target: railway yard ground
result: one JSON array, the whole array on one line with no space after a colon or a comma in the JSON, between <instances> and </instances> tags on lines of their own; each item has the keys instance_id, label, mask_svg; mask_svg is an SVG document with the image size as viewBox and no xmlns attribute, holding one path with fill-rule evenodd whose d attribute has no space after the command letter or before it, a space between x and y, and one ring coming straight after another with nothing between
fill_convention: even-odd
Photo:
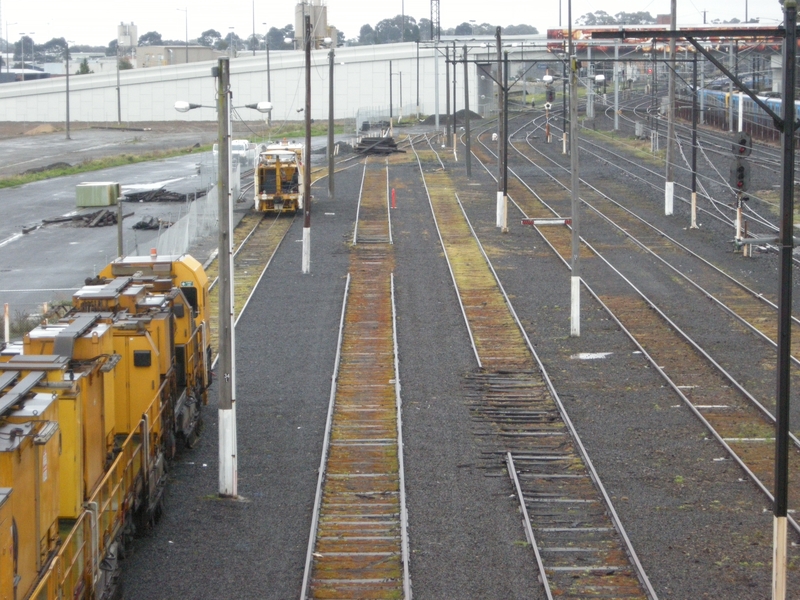
<instances>
[{"instance_id":1,"label":"railway yard ground","mask_svg":"<svg viewBox=\"0 0 800 600\"><path fill-rule=\"evenodd\" d=\"M404 507L381 540L407 538L407 583L417 600L547 598L506 458L513 455L536 540L556 530L606 529L630 542L607 554L642 567L632 577L641 591L611 591L615 574L630 568L595 560L578 540L543 546L545 568L559 597L590 597L575 586L590 572L592 590L607 597L754 600L771 597L773 504L742 464L771 491L770 467L757 449L773 449L769 421L738 391L740 386L774 414L775 350L734 315L739 299L686 248L766 298L778 297L778 255L765 247L747 259L734 246L729 220L714 217L725 210L708 204L691 230L687 204L677 201L674 216L664 216L663 189L643 175L614 169L628 159L662 173L664 167L617 143L602 149L608 117L597 117L598 134L586 132L581 145L582 219L580 337L570 336L569 236L566 227L523 227L521 217L568 215L569 199L552 178L564 179L560 140L545 143L541 110L512 118L510 164L513 179L507 234L497 229L490 125L474 123L472 177L466 176L463 144L445 151L439 136L421 126L394 134L404 151L387 157L349 158L338 163L333 198L321 168L312 179L311 273L301 274L302 217L265 217L267 227L282 222L287 228L236 325L236 409L238 448L238 500L218 498L217 383L211 391L202 440L172 463L163 516L154 529L142 532L124 554L121 594L124 599L298 598L307 584L309 597L403 597L402 592L327 595L320 582L378 582L371 572L402 551L365 551L347 575L325 574L324 555L346 556L353 548L336 551L308 545L314 530L319 469L329 435L336 442L336 413L329 430L329 403L349 381L331 389L340 361L366 362L383 354L358 346L357 309L391 298L393 317L368 317L368 327L395 337L394 371L362 385L398 386L399 441L388 453L401 455L399 487L381 495L404 498ZM537 481L568 481L588 480L600 499L575 499L579 491L538 487ZM788 584L790 598L800 587L798 532L790 530ZM392 276L391 292L357 278L378 267ZM779 179L764 167L753 187L770 191ZM543 463L569 461L562 474L544 475ZM364 532L389 517L372 513L362 519ZM327 456L328 479L335 481L336 451ZM764 307L755 322L776 322L776 314ZM649 234L639 232L629 212L650 225ZM355 501L373 502L376 492L354 492ZM614 513L616 525L605 528L593 521ZM800 407L792 402L792 431L798 431ZM583 503L600 506L591 517L579 508ZM375 475L362 465L355 470L362 478ZM339 522L329 514L320 513L319 522ZM604 204L610 197L630 212Z\"/></svg>"}]
</instances>

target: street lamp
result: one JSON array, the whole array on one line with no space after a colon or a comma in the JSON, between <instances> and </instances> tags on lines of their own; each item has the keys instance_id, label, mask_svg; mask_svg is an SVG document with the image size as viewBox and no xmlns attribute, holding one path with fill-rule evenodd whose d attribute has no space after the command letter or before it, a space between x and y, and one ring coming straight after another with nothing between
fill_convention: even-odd
<instances>
[{"instance_id":1,"label":"street lamp","mask_svg":"<svg viewBox=\"0 0 800 600\"><path fill-rule=\"evenodd\" d=\"M25 70L24 57L24 40L26 36L34 35L36 32L30 32L28 33L20 33L21 39L21 53L22 75L22 81L26 80L25 79L25 75L24 70ZM33 48L32 53L33 55Z\"/></svg>"},{"instance_id":2,"label":"street lamp","mask_svg":"<svg viewBox=\"0 0 800 600\"><path fill-rule=\"evenodd\" d=\"M219 58L218 67L212 69L212 74L218 78L217 99L218 125L218 210L219 228L218 243L219 279L218 337L219 343L219 403L219 497L238 498L237 479L236 398L236 381L234 311L232 200L230 187L231 167L230 141L231 137L230 102L231 95L230 82L230 58ZM177 111L183 113L205 106L177 100L174 106ZM270 103L260 102L246 106L264 112L271 110Z\"/></svg>"},{"instance_id":3,"label":"street lamp","mask_svg":"<svg viewBox=\"0 0 800 600\"><path fill-rule=\"evenodd\" d=\"M9 25L15 25L19 23L13 22L15 23L10 23L6 22L5 25L6 37L5 35L6 46L5 51L6 49L6 58L7 74L10 73L9 61L8 60L9 53L8 30Z\"/></svg>"},{"instance_id":4,"label":"street lamp","mask_svg":"<svg viewBox=\"0 0 800 600\"><path fill-rule=\"evenodd\" d=\"M262 23L265 27L265 39L264 37L265 45L266 56L267 66L267 100L271 103L271 85L270 62L270 51L269 46L268 31L266 28L267 23ZM268 117L268 125L271 125L271 112Z\"/></svg>"},{"instance_id":5,"label":"street lamp","mask_svg":"<svg viewBox=\"0 0 800 600\"><path fill-rule=\"evenodd\" d=\"M70 99L69 78L70 74L69 61L69 44L75 42L70 40L65 40L66 44L64 49L66 68L65 66L66 80L66 139L71 139L70 132Z\"/></svg>"},{"instance_id":6,"label":"street lamp","mask_svg":"<svg viewBox=\"0 0 800 600\"><path fill-rule=\"evenodd\" d=\"M188 37L188 7L184 8L185 9L178 8L175 10L180 11L185 13L185 35L186 63L188 64L189 60Z\"/></svg>"}]
</instances>

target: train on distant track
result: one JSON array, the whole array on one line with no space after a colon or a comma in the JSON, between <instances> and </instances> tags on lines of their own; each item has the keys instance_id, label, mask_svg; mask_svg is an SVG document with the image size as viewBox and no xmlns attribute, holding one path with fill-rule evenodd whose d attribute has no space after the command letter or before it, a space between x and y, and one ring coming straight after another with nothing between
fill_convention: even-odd
<instances>
[{"instance_id":1,"label":"train on distant track","mask_svg":"<svg viewBox=\"0 0 800 600\"><path fill-rule=\"evenodd\" d=\"M294 213L298 210L303 208L303 190L304 180L303 157L304 145L284 140L282 142L265 146L259 153L254 172L254 209L259 212L272 213Z\"/></svg>"},{"instance_id":2,"label":"train on distant track","mask_svg":"<svg viewBox=\"0 0 800 600\"><path fill-rule=\"evenodd\" d=\"M0 600L112 598L116 592L120 560L135 531L152 525L162 512L167 465L182 445L192 447L202 428L201 412L211 380L211 349L209 331L209 281L200 263L190 256L155 255L120 258L111 263L73 295L71 308L63 316L35 327L18 343L3 344L0 354Z\"/></svg>"},{"instance_id":3,"label":"train on distant track","mask_svg":"<svg viewBox=\"0 0 800 600\"><path fill-rule=\"evenodd\" d=\"M738 119L740 95L737 91L732 94L726 91L703 89L699 91L706 111L707 120L720 121L726 120L729 109L733 108L734 119ZM744 116L744 121L754 126L769 128L774 128L773 119L747 95L742 94L741 99ZM782 117L782 100L779 94L770 93L768 94L758 94L759 98L777 115ZM795 102L795 113L800 112L800 100ZM690 107L691 100L687 99Z\"/></svg>"}]
</instances>

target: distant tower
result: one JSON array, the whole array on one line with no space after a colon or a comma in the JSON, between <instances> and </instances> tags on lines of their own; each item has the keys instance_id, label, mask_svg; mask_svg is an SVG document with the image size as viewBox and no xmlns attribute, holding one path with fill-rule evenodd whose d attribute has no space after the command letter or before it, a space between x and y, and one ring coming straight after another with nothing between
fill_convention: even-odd
<instances>
[{"instance_id":1,"label":"distant tower","mask_svg":"<svg viewBox=\"0 0 800 600\"><path fill-rule=\"evenodd\" d=\"M296 48L301 50L304 46L305 16L309 14L310 18L312 31L313 48L320 48L320 41L329 36L327 14L327 7L324 0L310 0L304 1L302 0L296 4L295 13L295 39L297 44Z\"/></svg>"},{"instance_id":2,"label":"distant tower","mask_svg":"<svg viewBox=\"0 0 800 600\"><path fill-rule=\"evenodd\" d=\"M440 4L439 0L431 0L431 40L440 41L440 33L441 29L440 24Z\"/></svg>"},{"instance_id":3,"label":"distant tower","mask_svg":"<svg viewBox=\"0 0 800 600\"><path fill-rule=\"evenodd\" d=\"M125 23L121 22L117 27L118 31L117 35L118 45L121 48L129 48L138 46L138 27L133 23Z\"/></svg>"}]
</instances>

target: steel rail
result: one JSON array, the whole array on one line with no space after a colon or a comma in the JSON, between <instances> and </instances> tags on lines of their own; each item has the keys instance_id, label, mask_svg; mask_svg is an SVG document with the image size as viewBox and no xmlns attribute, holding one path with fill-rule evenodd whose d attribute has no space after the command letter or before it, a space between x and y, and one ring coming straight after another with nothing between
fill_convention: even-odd
<instances>
[{"instance_id":1,"label":"steel rail","mask_svg":"<svg viewBox=\"0 0 800 600\"><path fill-rule=\"evenodd\" d=\"M387 156L386 161L386 194L387 210L388 222L389 244L393 245L392 225L391 212L390 184L389 181L389 160Z\"/></svg>"},{"instance_id":2,"label":"steel rail","mask_svg":"<svg viewBox=\"0 0 800 600\"><path fill-rule=\"evenodd\" d=\"M778 305L761 294L746 285L698 254L690 248L632 211L585 180L581 178L582 183L601 197L629 215L664 239L668 241L746 293L756 300L765 304L770 308L777 311ZM775 347L777 343L771 339L704 288L645 244L637 239L630 231L615 222L585 198L581 198L583 204L644 250L661 262L742 323ZM565 185L524 154L515 148L520 155L554 181L566 189ZM528 190L533 192L532 188L520 177L513 173ZM800 325L800 319L792 316L793 324ZM793 357L794 363L800 366L800 360Z\"/></svg>"},{"instance_id":3,"label":"steel rail","mask_svg":"<svg viewBox=\"0 0 800 600\"><path fill-rule=\"evenodd\" d=\"M428 198L430 210L441 246L444 253L448 268L462 315L465 323L470 342L478 367L482 368L482 363L476 346L473 332L469 322L461 296L453 269L447 253L431 199L431 195L424 177L421 178ZM416 149L412 141L411 148L415 155L421 174L423 171L422 164ZM430 141L426 136L429 145L433 151L433 146Z\"/></svg>"},{"instance_id":4,"label":"steel rail","mask_svg":"<svg viewBox=\"0 0 800 600\"><path fill-rule=\"evenodd\" d=\"M577 430L569 417L553 383L534 347L511 302L494 267L478 237L465 211L460 199L456 193L455 197L463 216L487 266L490 270L507 307L514 321L539 369L548 390L566 427L572 438L579 455L594 485L595 490L601 495L605 507L613 525L623 544L624 549L640 583L653 600L657 600L657 595L650 582L605 488L578 434ZM461 299L457 283L453 275L455 290ZM465 321L469 332L469 323L464 312ZM535 540L530 532L532 545L535 545ZM438 224L434 213L434 221L439 232ZM438 154L432 146L433 153ZM427 189L424 176L423 183ZM445 248L445 258L447 253Z\"/></svg>"},{"instance_id":5,"label":"steel rail","mask_svg":"<svg viewBox=\"0 0 800 600\"><path fill-rule=\"evenodd\" d=\"M354 228L352 245L354 246L357 245L358 228L358 224L360 219L361 199L363 196L366 173L368 162L368 157L364 159L362 178L359 194L359 199L358 201Z\"/></svg>"},{"instance_id":6,"label":"steel rail","mask_svg":"<svg viewBox=\"0 0 800 600\"><path fill-rule=\"evenodd\" d=\"M391 272L391 299L395 379L396 413L397 417L396 422L397 432L400 508L401 532L401 546L404 580L403 584L405 600L412 600L410 569L410 555L408 535L408 514L407 510L404 468L404 450L402 422L402 402L400 376L399 351L397 328L397 314L395 296L394 272Z\"/></svg>"},{"instance_id":7,"label":"steel rail","mask_svg":"<svg viewBox=\"0 0 800 600\"><path fill-rule=\"evenodd\" d=\"M770 411L753 396L687 334L680 329L669 317L651 301L629 280L623 275L598 251L581 235L581 241L612 269L672 327L681 336L712 364L742 395L770 421L775 422L775 418ZM623 228L617 225L581 197L583 203L616 227L643 249L649 252L693 285L708 298L717 303L732 316L775 346L774 342L710 293L694 282L636 239ZM776 305L738 281L728 275L686 247L671 238L650 224L642 220L660 234L723 275L755 298L764 302L773 308L777 309ZM546 208L558 216L557 212L542 199L536 193L525 181L510 169L512 173ZM585 185L610 201L616 203L609 197L601 192L585 181L581 180ZM529 217L520 206L512 200L513 204L525 218ZM793 434L789 434L795 445L800 449L800 441ZM792 356L793 363L800 365L800 360ZM795 324L800 324L800 320L794 317L792 319ZM540 235L547 241L546 237L537 229ZM553 251L558 251L549 242Z\"/></svg>"},{"instance_id":8,"label":"steel rail","mask_svg":"<svg viewBox=\"0 0 800 600\"><path fill-rule=\"evenodd\" d=\"M641 584L645 587L652 600L657 600L657 595L648 578L623 525L583 443L561 400L559 395L544 365L534 347L505 290L497 273L475 231L458 196L455 196L459 206L473 236L487 264L490 269L512 315L528 347L538 366L562 418L597 489L601 495L617 532L623 540L626 551L633 565Z\"/></svg>"},{"instance_id":9,"label":"steel rail","mask_svg":"<svg viewBox=\"0 0 800 600\"><path fill-rule=\"evenodd\" d=\"M523 518L523 523L528 540L533 549L536 559L539 571L539 577L545 591L548 600L553 600L553 596L552 592L543 561L532 527L531 522L511 452L507 452L506 457L507 469L514 485Z\"/></svg>"},{"instance_id":10,"label":"steel rail","mask_svg":"<svg viewBox=\"0 0 800 600\"><path fill-rule=\"evenodd\" d=\"M604 302L600 299L598 294L582 279L582 284L636 346L642 352L644 356L691 411L706 428L714 439L718 441L731 458L737 463L754 483L766 496L770 502L774 501L774 497L769 490L714 428L677 385L645 349ZM705 358L748 399L752 397L742 386L671 320L630 281L614 267L581 236L581 241L626 282L655 311L686 341ZM569 264L551 242L536 228L542 239L553 251L569 270ZM774 422L774 418L758 401L753 398L754 406ZM787 518L795 531L800 535L800 525L790 514ZM800 446L800 441L794 435L790 434L792 441L796 447ZM519 205L513 202L521 214L526 215Z\"/></svg>"},{"instance_id":11,"label":"steel rail","mask_svg":"<svg viewBox=\"0 0 800 600\"><path fill-rule=\"evenodd\" d=\"M345 319L351 276L349 271L346 280L339 327L336 353L334 363L334 369L331 378L331 388L323 441L323 449L318 472L318 478L312 515L312 520L309 537L301 590L300 600L307 600L307 596L310 582L312 557L316 542L316 536L322 497L323 485L325 478L327 461L330 449L330 440L337 387L341 359Z\"/></svg>"},{"instance_id":12,"label":"steel rail","mask_svg":"<svg viewBox=\"0 0 800 600\"><path fill-rule=\"evenodd\" d=\"M581 139L582 151L606 163L616 167L626 174L631 176L660 191L658 186L645 178L626 169L600 155L590 151L582 144L588 144L599 147L601 145ZM735 225L733 218L715 214L700 206L699 210L708 216L730 227ZM776 226L768 222L751 208L747 207L748 214L755 215L759 224L765 227L769 231L773 232L777 230ZM719 211L720 207L733 211L734 210L729 204L716 200L707 194L703 194L705 198L710 201L713 207ZM544 158L563 170L567 169L534 147L527 137L525 142ZM636 164L634 161L608 150L610 154L632 164ZM639 167L657 177L663 178L663 176L645 167ZM689 204L689 200L677 195L674 197L685 204ZM479 142L488 152L493 153L491 148L479 140ZM800 267L800 259L794 257L793 262ZM765 242L766 247L774 249L774 245ZM550 178L556 179L552 174L547 173ZM515 151L520 152L516 147L512 145ZM712 180L716 185L720 182Z\"/></svg>"},{"instance_id":13,"label":"steel rail","mask_svg":"<svg viewBox=\"0 0 800 600\"><path fill-rule=\"evenodd\" d=\"M234 322L234 326L236 326L247 308L255 292L272 262L272 261L283 242L291 227L287 227L287 229L280 241L275 247L260 274L243 305L242 306ZM292 216L292 224L296 217L296 216Z\"/></svg>"},{"instance_id":14,"label":"steel rail","mask_svg":"<svg viewBox=\"0 0 800 600\"><path fill-rule=\"evenodd\" d=\"M234 328L247 308L256 290L287 234L291 226L287 226L286 230L281 238L273 249L256 282L250 290L246 299L235 318L234 323ZM240 244L234 253L234 259L245 246L259 228L263 222L263 217L255 225ZM211 370L215 367L219 357L218 351L213 358L210 366ZM203 267L206 268L217 258L215 253ZM215 286L219 279L217 276L209 286L209 291ZM279 215L276 215L276 219L270 224L265 233L270 231L274 225ZM292 217L292 222L294 221L294 217Z\"/></svg>"}]
</instances>

